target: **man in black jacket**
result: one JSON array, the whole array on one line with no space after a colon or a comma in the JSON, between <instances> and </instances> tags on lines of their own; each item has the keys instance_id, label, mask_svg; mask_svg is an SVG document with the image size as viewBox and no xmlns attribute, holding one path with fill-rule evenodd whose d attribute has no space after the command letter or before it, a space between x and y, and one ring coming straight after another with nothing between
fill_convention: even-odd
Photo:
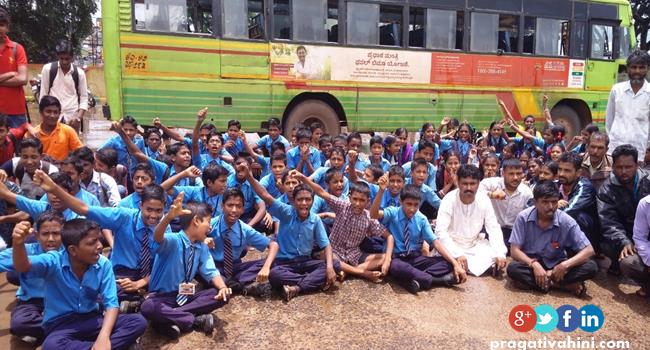
<instances>
[{"instance_id":1,"label":"man in black jacket","mask_svg":"<svg viewBox=\"0 0 650 350\"><path fill-rule=\"evenodd\" d=\"M632 237L633 233L633 228L637 205L642 198L650 194L650 174L639 168L637 162L638 152L632 145L626 144L617 147L613 152L613 172L600 188L597 197L597 207L604 240L601 245L601 251L613 261L608 272L616 275L620 274L619 261L636 253Z\"/></svg>"},{"instance_id":2,"label":"man in black jacket","mask_svg":"<svg viewBox=\"0 0 650 350\"><path fill-rule=\"evenodd\" d=\"M597 227L596 191L589 179L581 176L582 158L578 154L571 152L565 152L561 156L558 162L558 176L560 184L560 193L562 197L558 203L558 207L573 218L579 224L580 228L588 238L593 247L597 250L602 239Z\"/></svg>"}]
</instances>

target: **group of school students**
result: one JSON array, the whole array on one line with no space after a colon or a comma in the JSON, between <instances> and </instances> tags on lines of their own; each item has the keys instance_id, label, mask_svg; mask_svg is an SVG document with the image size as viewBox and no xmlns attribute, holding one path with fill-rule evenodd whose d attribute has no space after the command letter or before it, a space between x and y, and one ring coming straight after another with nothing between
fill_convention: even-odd
<instances>
[{"instance_id":1,"label":"group of school students","mask_svg":"<svg viewBox=\"0 0 650 350\"><path fill-rule=\"evenodd\" d=\"M533 116L525 119L523 128L507 115L482 132L475 132L470 124L445 117L438 127L426 122L417 133L419 139L411 146L408 130L401 128L386 136L372 135L366 155L360 133L330 136L319 123L295 126L286 140L279 119L269 118L266 136L250 144L238 120L229 120L225 134L206 121L207 108L198 112L194 132L184 136L155 119L141 137L136 120L128 115L110 127L117 133L95 152L87 147L77 147L62 162L48 157L37 137L20 140L16 157L7 161L0 171L0 197L4 206L3 224L14 223L2 237L9 247L0 252L0 268L19 289L10 327L12 334L46 349L107 348L137 348L149 321L154 330L173 339L193 329L211 334L216 324L212 312L229 302L233 294L263 298L279 293L287 301L299 295L328 289L352 275L374 282L394 281L410 292L466 282L468 273L478 276L490 272L497 277L506 271L506 255L513 255L507 273L519 286L545 291L556 285L582 296L587 291L584 282L598 270L592 258L600 246L583 223L556 209L575 205L556 184L559 163L576 164L578 173L596 130L591 126L566 146L563 140L564 128L548 124L538 134ZM263 259L251 259L251 248L267 254ZM511 137L505 132L506 126L519 136Z\"/></svg>"}]
</instances>

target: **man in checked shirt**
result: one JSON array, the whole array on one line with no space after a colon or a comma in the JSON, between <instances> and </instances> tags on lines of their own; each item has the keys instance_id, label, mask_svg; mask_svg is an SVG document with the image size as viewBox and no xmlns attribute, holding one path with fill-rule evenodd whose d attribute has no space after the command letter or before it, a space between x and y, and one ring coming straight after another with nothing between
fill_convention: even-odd
<instances>
[{"instance_id":1,"label":"man in checked shirt","mask_svg":"<svg viewBox=\"0 0 650 350\"><path fill-rule=\"evenodd\" d=\"M290 175L311 187L315 194L324 199L336 216L329 239L332 246L334 258L340 262L342 273L338 275L341 282L347 273L364 278L373 282L379 282L383 276L387 275L391 260L385 258L385 254L373 254L363 253L359 247L364 238L374 236L383 236L386 240L386 251L389 257L393 247L393 238L385 227L375 219L371 219L366 208L370 200L370 189L367 183L361 182L350 183L349 201L340 199L329 193L317 184L299 172L294 170Z\"/></svg>"}]
</instances>

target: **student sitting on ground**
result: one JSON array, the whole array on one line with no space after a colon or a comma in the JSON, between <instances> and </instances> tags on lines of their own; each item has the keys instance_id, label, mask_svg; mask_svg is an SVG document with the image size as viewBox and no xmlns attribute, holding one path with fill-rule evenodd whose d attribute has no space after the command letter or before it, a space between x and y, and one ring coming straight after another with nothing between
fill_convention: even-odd
<instances>
[{"instance_id":1,"label":"student sitting on ground","mask_svg":"<svg viewBox=\"0 0 650 350\"><path fill-rule=\"evenodd\" d=\"M111 264L108 259L101 254L103 246L100 241L101 230L98 224L86 219L74 219L63 224L61 238L65 251L51 251L47 253L29 257L24 244L30 230L30 225L27 221L22 224L22 232L14 231L13 239L14 243L13 260L16 271L26 274L26 278L43 278L45 283L43 327L45 338L42 349L47 350L91 348L100 349L112 348L125 349L132 345L144 334L147 324L143 316L139 314L118 315L118 303L115 278Z\"/></svg>"},{"instance_id":2,"label":"student sitting on ground","mask_svg":"<svg viewBox=\"0 0 650 350\"><path fill-rule=\"evenodd\" d=\"M208 204L191 202L183 210L183 194L179 194L168 212L156 227L153 237L153 250L156 255L149 287L149 294L142 305L142 314L153 323L154 329L174 339L194 328L210 335L214 328L214 318L211 312L224 305L228 300L232 292L226 285L215 266L207 247L204 242L210 229L211 209ZM197 274L211 282L214 287L197 291L196 284L192 282ZM175 233L169 232L169 224L176 218L180 218L182 231Z\"/></svg>"},{"instance_id":3,"label":"student sitting on ground","mask_svg":"<svg viewBox=\"0 0 650 350\"><path fill-rule=\"evenodd\" d=\"M400 197L402 207L391 207L379 210L381 199L382 190L375 199L370 210L371 217L379 219L387 227L394 239L394 247L389 272L398 282L402 286L411 293L415 294L422 289L429 289L436 285L450 285L464 282L467 277L466 272L458 261L452 257L442 243L436 238L426 217L418 211L422 197L416 185L407 185L402 191ZM440 256L431 257L422 255L421 250L423 240L439 252ZM380 189L386 190L386 181L381 181ZM387 255L391 253L387 251Z\"/></svg>"},{"instance_id":4,"label":"student sitting on ground","mask_svg":"<svg viewBox=\"0 0 650 350\"><path fill-rule=\"evenodd\" d=\"M333 259L332 249L323 224L321 220L317 215L310 212L314 197L313 193L307 185L301 184L294 188L292 205L286 204L274 198L256 181L244 163L238 167L238 171L248 172L248 180L259 197L263 199L269 207L269 212L280 221L280 228L276 238L280 248L268 279L273 287L283 288L284 297L287 301L302 293L314 292L320 289L328 289L334 283L340 264ZM325 260L314 259L310 256L315 245L324 250Z\"/></svg>"},{"instance_id":5,"label":"student sitting on ground","mask_svg":"<svg viewBox=\"0 0 650 350\"><path fill-rule=\"evenodd\" d=\"M41 326L43 319L45 287L45 280L41 278L30 277L25 273L18 274L20 288L16 291L17 304L11 312L10 332L25 342L34 345L39 344L44 338L43 330ZM50 251L61 251L61 231L64 220L59 213L52 211L46 211L39 216L36 222L36 243L28 243L24 245L28 256L34 256L46 253ZM8 249L0 252L0 272L15 273L13 266L13 249ZM14 229L18 234L29 228L23 222L16 225Z\"/></svg>"}]
</instances>

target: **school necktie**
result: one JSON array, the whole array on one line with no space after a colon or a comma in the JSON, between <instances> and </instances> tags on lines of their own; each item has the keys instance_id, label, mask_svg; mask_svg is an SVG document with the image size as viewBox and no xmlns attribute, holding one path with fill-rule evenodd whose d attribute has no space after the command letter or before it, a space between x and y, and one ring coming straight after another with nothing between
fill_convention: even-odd
<instances>
[{"instance_id":1,"label":"school necktie","mask_svg":"<svg viewBox=\"0 0 650 350\"><path fill-rule=\"evenodd\" d=\"M194 247L191 243L189 246L189 252L185 258L184 264L187 268L185 270L185 278L184 282L186 283L190 281L190 278L192 271L194 259ZM176 301L179 306L183 306L188 300L188 296L181 294L177 294Z\"/></svg>"},{"instance_id":2,"label":"school necktie","mask_svg":"<svg viewBox=\"0 0 650 350\"><path fill-rule=\"evenodd\" d=\"M143 233L143 236L141 240L141 246L139 264L138 263L140 278L143 278L150 275L151 271L152 260L151 253L149 246L149 241L150 229L146 228Z\"/></svg>"},{"instance_id":3,"label":"school necktie","mask_svg":"<svg viewBox=\"0 0 650 350\"><path fill-rule=\"evenodd\" d=\"M404 243L407 255L410 253L410 237L409 224L409 220L406 220L406 223L404 227L403 235Z\"/></svg>"},{"instance_id":4,"label":"school necktie","mask_svg":"<svg viewBox=\"0 0 650 350\"><path fill-rule=\"evenodd\" d=\"M230 236L233 230L229 229L225 231L223 236L224 248L224 252L223 273L225 278L227 279L232 276L233 268L233 263L232 244Z\"/></svg>"}]
</instances>

